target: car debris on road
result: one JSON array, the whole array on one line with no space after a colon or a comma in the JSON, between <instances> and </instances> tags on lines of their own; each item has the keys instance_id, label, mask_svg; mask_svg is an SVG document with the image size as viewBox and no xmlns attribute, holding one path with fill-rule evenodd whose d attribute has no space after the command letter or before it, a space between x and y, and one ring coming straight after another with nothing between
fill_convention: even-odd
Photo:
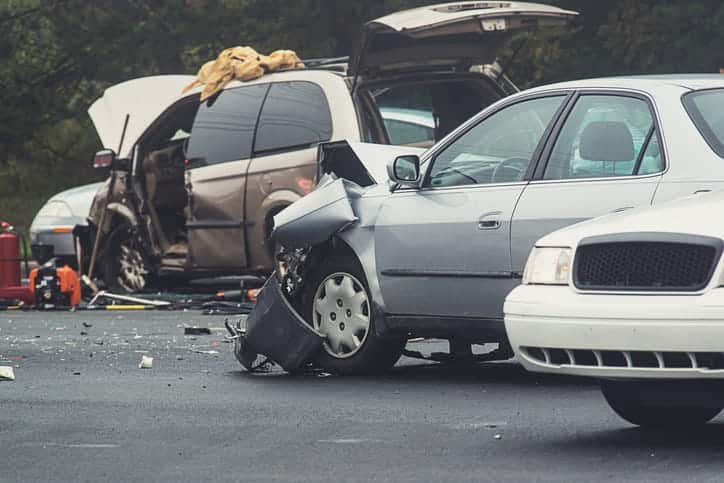
<instances>
[{"instance_id":1,"label":"car debris on road","mask_svg":"<svg viewBox=\"0 0 724 483\"><path fill-rule=\"evenodd\" d=\"M153 365L153 357L142 355L141 361L139 364L139 369L151 369Z\"/></svg>"},{"instance_id":2,"label":"car debris on road","mask_svg":"<svg viewBox=\"0 0 724 483\"><path fill-rule=\"evenodd\" d=\"M15 376L13 367L9 366L0 366L0 381L5 380L13 381L15 380Z\"/></svg>"}]
</instances>

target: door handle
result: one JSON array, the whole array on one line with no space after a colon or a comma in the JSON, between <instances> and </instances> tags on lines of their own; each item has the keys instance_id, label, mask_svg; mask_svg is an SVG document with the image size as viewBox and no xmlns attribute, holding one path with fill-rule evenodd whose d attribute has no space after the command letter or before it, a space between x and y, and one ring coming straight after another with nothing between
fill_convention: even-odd
<instances>
[{"instance_id":1,"label":"door handle","mask_svg":"<svg viewBox=\"0 0 724 483\"><path fill-rule=\"evenodd\" d=\"M495 212L487 213L481 216L478 221L478 229L483 230L495 230L501 228L501 222L500 218L502 213L498 211L499 212Z\"/></svg>"},{"instance_id":2,"label":"door handle","mask_svg":"<svg viewBox=\"0 0 724 483\"><path fill-rule=\"evenodd\" d=\"M694 192L694 194L697 194L708 193L712 191L711 189L699 189Z\"/></svg>"},{"instance_id":3,"label":"door handle","mask_svg":"<svg viewBox=\"0 0 724 483\"><path fill-rule=\"evenodd\" d=\"M634 208L631 206L627 206L629 207L621 207L613 210L611 213L618 213Z\"/></svg>"}]
</instances>

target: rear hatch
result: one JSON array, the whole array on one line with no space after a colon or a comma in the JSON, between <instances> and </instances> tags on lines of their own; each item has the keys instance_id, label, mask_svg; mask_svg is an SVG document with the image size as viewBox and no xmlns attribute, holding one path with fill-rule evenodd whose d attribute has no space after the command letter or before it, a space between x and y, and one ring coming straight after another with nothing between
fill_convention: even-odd
<instances>
[{"instance_id":1,"label":"rear hatch","mask_svg":"<svg viewBox=\"0 0 724 483\"><path fill-rule=\"evenodd\" d=\"M397 12L366 23L363 33L362 44L350 62L350 76L378 77L391 73L426 70L466 69L473 65L484 65L494 63L504 45L517 32L546 27L564 26L579 13L539 3L467 1L433 5Z\"/></svg>"}]
</instances>

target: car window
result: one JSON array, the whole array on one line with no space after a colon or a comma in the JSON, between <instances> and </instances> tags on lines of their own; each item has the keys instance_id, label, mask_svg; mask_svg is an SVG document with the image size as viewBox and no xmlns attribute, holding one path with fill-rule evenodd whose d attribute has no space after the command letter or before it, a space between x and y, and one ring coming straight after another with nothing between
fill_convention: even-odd
<instances>
[{"instance_id":1,"label":"car window","mask_svg":"<svg viewBox=\"0 0 724 483\"><path fill-rule=\"evenodd\" d=\"M565 96L560 95L523 101L507 107L486 118L457 139L436 157L426 183L427 186L437 187L508 182L515 182L523 179L543 135Z\"/></svg>"},{"instance_id":2,"label":"car window","mask_svg":"<svg viewBox=\"0 0 724 483\"><path fill-rule=\"evenodd\" d=\"M495 91L486 83L467 80L403 84L376 88L371 90L372 97L384 122L390 144L395 145L408 145L431 146L478 112L499 99L501 94ZM404 126L399 123L415 124L414 135L411 126Z\"/></svg>"},{"instance_id":3,"label":"car window","mask_svg":"<svg viewBox=\"0 0 724 483\"><path fill-rule=\"evenodd\" d=\"M653 116L647 102L639 98L611 95L583 95L577 101L561 130L552 150L544 175L546 180L625 176L656 173L663 170L663 159L660 149Z\"/></svg>"},{"instance_id":4,"label":"car window","mask_svg":"<svg viewBox=\"0 0 724 483\"><path fill-rule=\"evenodd\" d=\"M255 85L224 90L217 96L204 103L199 108L192 129L186 154L189 164L189 168L237 160L247 159L251 157L253 135L260 109L269 85Z\"/></svg>"},{"instance_id":5,"label":"car window","mask_svg":"<svg viewBox=\"0 0 724 483\"><path fill-rule=\"evenodd\" d=\"M273 83L262 109L254 147L255 153L260 153L294 148L311 146L331 139L333 129L332 122L328 101L320 86L311 82L301 81Z\"/></svg>"},{"instance_id":6,"label":"car window","mask_svg":"<svg viewBox=\"0 0 724 483\"><path fill-rule=\"evenodd\" d=\"M685 95L683 99L686 109L697 128L710 146L720 157L724 157L724 89L711 89L713 90L697 91Z\"/></svg>"},{"instance_id":7,"label":"car window","mask_svg":"<svg viewBox=\"0 0 724 483\"><path fill-rule=\"evenodd\" d=\"M407 121L395 119L384 118L384 124L389 136L390 143L394 145L402 145L423 144L426 142L431 142L434 137L434 130L431 125L432 119L427 122L425 118L416 119L412 118ZM385 116L385 111L382 115Z\"/></svg>"}]
</instances>

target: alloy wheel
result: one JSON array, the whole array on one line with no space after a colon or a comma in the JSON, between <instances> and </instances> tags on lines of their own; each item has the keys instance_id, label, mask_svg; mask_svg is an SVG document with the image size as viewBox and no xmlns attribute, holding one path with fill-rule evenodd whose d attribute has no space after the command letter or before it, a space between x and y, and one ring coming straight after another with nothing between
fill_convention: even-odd
<instances>
[{"instance_id":1,"label":"alloy wheel","mask_svg":"<svg viewBox=\"0 0 724 483\"><path fill-rule=\"evenodd\" d=\"M117 279L119 285L129 292L136 292L146 288L148 281L148 276L150 272L142 253L135 245L131 238L120 243L118 257L119 269Z\"/></svg>"}]
</instances>

